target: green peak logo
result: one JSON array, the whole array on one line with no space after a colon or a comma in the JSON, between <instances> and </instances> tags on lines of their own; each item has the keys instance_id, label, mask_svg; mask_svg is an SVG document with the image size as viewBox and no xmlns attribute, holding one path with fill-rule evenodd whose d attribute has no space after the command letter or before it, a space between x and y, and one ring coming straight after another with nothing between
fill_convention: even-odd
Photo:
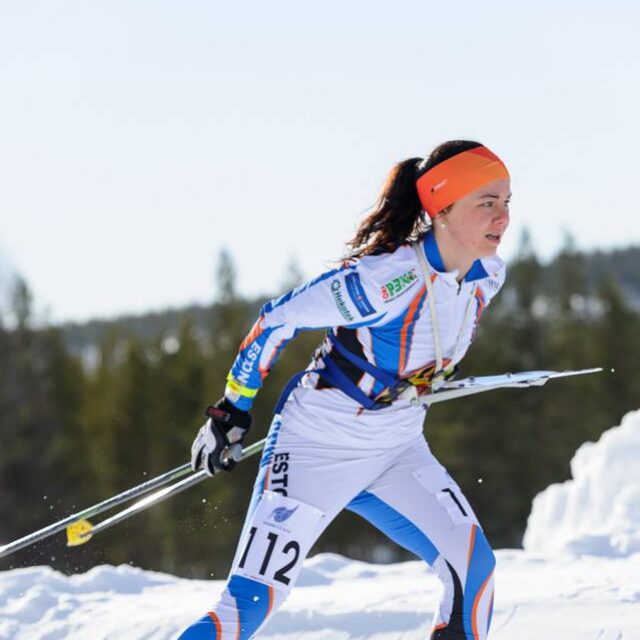
<instances>
[{"instance_id":1,"label":"green peak logo","mask_svg":"<svg viewBox=\"0 0 640 640\"><path fill-rule=\"evenodd\" d=\"M412 268L401 275L388 282L381 287L381 291L382 299L386 302L395 299L406 291L418 280L418 276L416 268Z\"/></svg>"}]
</instances>

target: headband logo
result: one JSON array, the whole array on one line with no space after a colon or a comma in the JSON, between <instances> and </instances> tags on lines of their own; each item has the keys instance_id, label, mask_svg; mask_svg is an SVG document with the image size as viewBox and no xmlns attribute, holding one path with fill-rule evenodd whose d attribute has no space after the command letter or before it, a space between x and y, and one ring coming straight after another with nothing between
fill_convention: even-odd
<instances>
[{"instance_id":1,"label":"headband logo","mask_svg":"<svg viewBox=\"0 0 640 640\"><path fill-rule=\"evenodd\" d=\"M433 193L445 186L448 182L448 179L445 178L439 182L431 188L431 193Z\"/></svg>"}]
</instances>

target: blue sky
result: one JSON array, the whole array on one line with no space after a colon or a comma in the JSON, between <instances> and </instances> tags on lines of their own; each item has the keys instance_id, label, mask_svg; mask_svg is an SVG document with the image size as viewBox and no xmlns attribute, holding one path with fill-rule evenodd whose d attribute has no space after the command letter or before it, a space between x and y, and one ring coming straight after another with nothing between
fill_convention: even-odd
<instances>
[{"instance_id":1,"label":"blue sky","mask_svg":"<svg viewBox=\"0 0 640 640\"><path fill-rule=\"evenodd\" d=\"M504 158L513 176L512 226L501 253L507 258L514 254L522 227L529 227L540 254L550 257L560 246L564 230L571 232L582 249L640 244L639 204L636 194L640 101L640 4L636 2L386 2L224 2L183 1L37 2L0 2L0 282L5 281L9 265L23 274L33 288L38 305L52 320L79 319L210 301L215 293L214 270L218 251L227 246L237 262L240 290L248 295L278 291L292 256L309 278L340 255L360 216L372 203L388 169L399 159L425 154L444 139L467 137L481 140Z\"/></svg>"}]
</instances>

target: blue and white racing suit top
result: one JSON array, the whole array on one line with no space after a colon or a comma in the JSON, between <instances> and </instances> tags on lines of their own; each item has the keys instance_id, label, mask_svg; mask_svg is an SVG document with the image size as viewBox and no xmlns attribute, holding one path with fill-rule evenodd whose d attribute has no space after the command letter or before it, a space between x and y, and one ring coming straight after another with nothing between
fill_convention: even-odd
<instances>
[{"instance_id":1,"label":"blue and white racing suit top","mask_svg":"<svg viewBox=\"0 0 640 640\"><path fill-rule=\"evenodd\" d=\"M427 287L420 263L412 245L406 243L390 253L365 256L326 273L264 305L251 331L242 342L236 359L228 375L225 396L240 409L249 410L264 379L288 341L300 331L325 328L330 332L316 355L302 384L319 389L340 386L324 379L322 374L328 355L359 390L372 400L385 390L385 385L343 357L336 349L335 341L343 348L399 380L435 364L436 352ZM473 339L481 313L505 281L505 265L498 256L477 260L461 282L457 283L458 272L446 272L433 233L429 231L420 242L424 250L432 284L442 359L452 367L462 359Z\"/></svg>"}]
</instances>

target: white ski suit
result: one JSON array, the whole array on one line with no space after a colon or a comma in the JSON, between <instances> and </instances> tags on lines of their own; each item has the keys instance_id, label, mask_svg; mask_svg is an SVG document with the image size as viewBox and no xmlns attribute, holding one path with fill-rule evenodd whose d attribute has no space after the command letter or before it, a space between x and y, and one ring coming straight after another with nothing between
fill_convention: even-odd
<instances>
[{"instance_id":1,"label":"white ski suit","mask_svg":"<svg viewBox=\"0 0 640 640\"><path fill-rule=\"evenodd\" d=\"M424 409L401 398L394 399L393 385L435 365L438 349L444 365L450 368L462 359L473 339L483 309L502 286L505 274L504 263L496 257L476 261L460 284L456 272L446 272L433 233L428 232L417 248L424 250L431 283L428 287L413 245L404 245L391 253L367 256L328 272L264 306L256 323L243 343L229 375L225 396L239 408L248 410L261 383L288 340L304 329L328 328L328 334L309 367L290 382L276 408L241 538L226 587L215 608L181 634L181 640L250 640L261 629L286 598L314 541L344 507L364 517L396 542L426 561L437 573L445 588L433 625L431 640L484 640L487 636L492 613L494 556L473 511L456 483L432 454L423 436Z\"/></svg>"}]
</instances>

